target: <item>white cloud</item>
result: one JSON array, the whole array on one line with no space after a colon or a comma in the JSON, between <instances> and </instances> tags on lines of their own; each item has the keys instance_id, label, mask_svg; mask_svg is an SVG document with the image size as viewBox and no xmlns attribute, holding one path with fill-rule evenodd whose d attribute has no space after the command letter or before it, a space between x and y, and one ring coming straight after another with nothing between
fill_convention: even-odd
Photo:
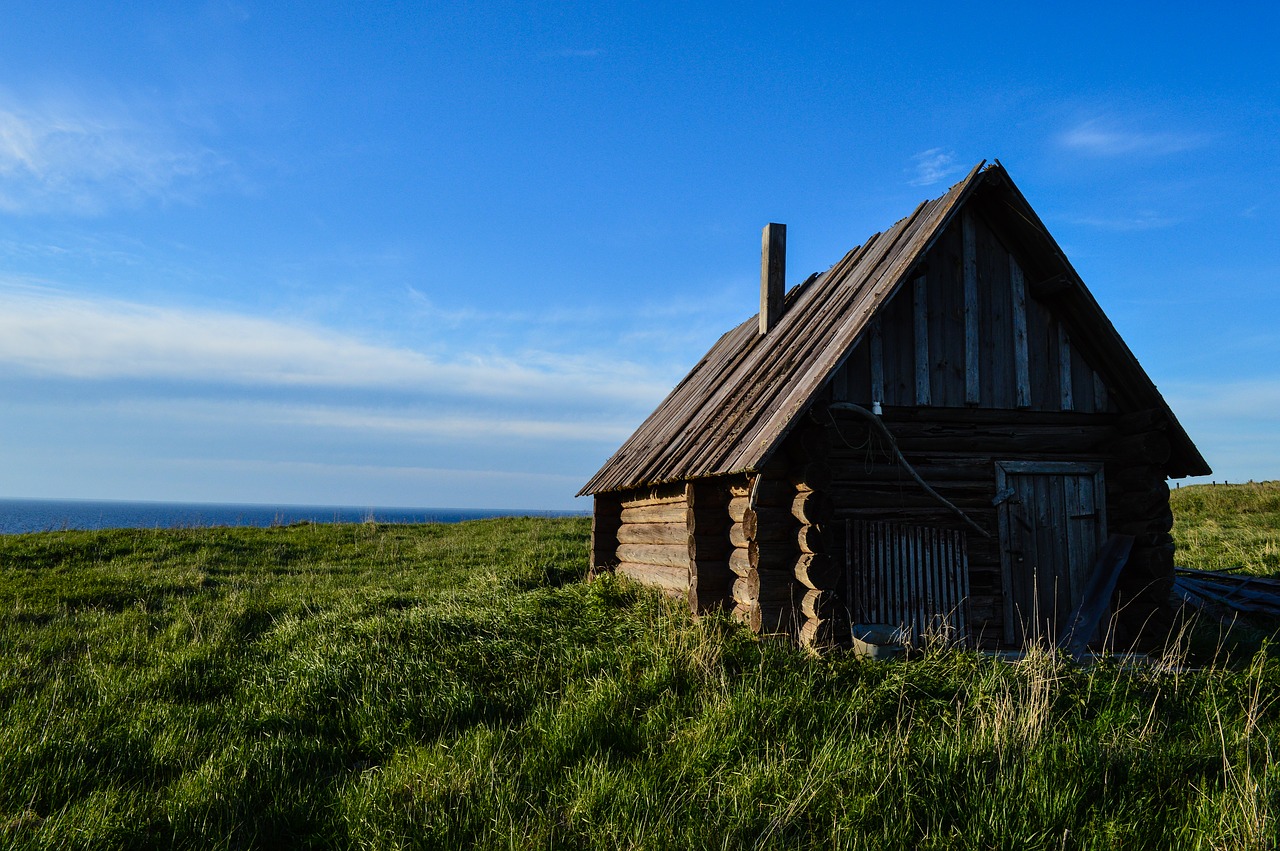
<instances>
[{"instance_id":1,"label":"white cloud","mask_svg":"<svg viewBox=\"0 0 1280 851\"><path fill-rule=\"evenodd\" d=\"M1104 230L1119 232L1130 232L1152 230L1173 226L1179 223L1178 219L1148 211L1144 211L1128 217L1078 217L1070 220L1072 223Z\"/></svg>"},{"instance_id":2,"label":"white cloud","mask_svg":"<svg viewBox=\"0 0 1280 851\"><path fill-rule=\"evenodd\" d=\"M1209 141L1204 134L1160 132L1153 133L1128 130L1104 123L1101 119L1092 119L1081 123L1062 134L1059 141L1064 147L1087 154L1108 157L1132 155L1162 156L1202 147Z\"/></svg>"},{"instance_id":3,"label":"white cloud","mask_svg":"<svg viewBox=\"0 0 1280 851\"><path fill-rule=\"evenodd\" d=\"M1203 383L1181 382L1169 384L1166 395L1176 411L1181 406L1196 410L1199 417L1230 423L1242 421L1263 422L1280 426L1280 378Z\"/></svg>"},{"instance_id":4,"label":"white cloud","mask_svg":"<svg viewBox=\"0 0 1280 851\"><path fill-rule=\"evenodd\" d=\"M178 460L171 463L192 467L212 467L252 472L301 473L333 473L337 472L390 477L419 477L423 476L444 477L460 482L472 479L487 479L502 482L523 481L578 485L582 478L576 474L442 467L432 466L353 464L321 462L278 461L258 459L219 459L215 461L195 460Z\"/></svg>"},{"instance_id":5,"label":"white cloud","mask_svg":"<svg viewBox=\"0 0 1280 851\"><path fill-rule=\"evenodd\" d=\"M155 306L74 296L37 286L0 286L0 366L24 373L82 379L148 379L258 386L403 390L422 395L445 393L467 398L539 400L614 400L642 406L661 398L669 387L638 365L540 352L441 359L411 349L372 343L338 331L231 313Z\"/></svg>"},{"instance_id":6,"label":"white cloud","mask_svg":"<svg viewBox=\"0 0 1280 851\"><path fill-rule=\"evenodd\" d=\"M462 444L512 440L620 443L633 432L636 423L578 417L575 411L564 410L562 418L532 416L518 411L440 411L421 406L376 409L353 405L248 401L239 399L168 400L132 400L96 406L127 410L129 417L169 422L189 422L233 426L246 422L272 429L286 429L295 434L298 428L374 434Z\"/></svg>"},{"instance_id":7,"label":"white cloud","mask_svg":"<svg viewBox=\"0 0 1280 851\"><path fill-rule=\"evenodd\" d=\"M915 177L908 182L913 186L930 186L962 170L962 166L957 163L955 154L942 148L932 148L914 155L912 159L914 163Z\"/></svg>"},{"instance_id":8,"label":"white cloud","mask_svg":"<svg viewBox=\"0 0 1280 851\"><path fill-rule=\"evenodd\" d=\"M59 212L94 214L116 206L131 206L149 201L168 201L188 196L200 182L223 165L218 156L206 147L182 141L159 117L144 118L138 110L101 104L90 106L68 99L37 104L18 104L10 97L0 98L0 211L16 214Z\"/></svg>"}]
</instances>

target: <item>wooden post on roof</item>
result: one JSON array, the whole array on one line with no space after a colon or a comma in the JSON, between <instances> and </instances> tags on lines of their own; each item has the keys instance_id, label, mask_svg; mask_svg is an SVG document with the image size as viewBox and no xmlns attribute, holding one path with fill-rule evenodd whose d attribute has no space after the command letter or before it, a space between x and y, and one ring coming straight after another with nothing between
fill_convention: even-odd
<instances>
[{"instance_id":1,"label":"wooden post on roof","mask_svg":"<svg viewBox=\"0 0 1280 851\"><path fill-rule=\"evenodd\" d=\"M785 289L786 224L770 223L764 227L762 237L761 285L761 301L759 319L759 334L764 335L775 325L783 313Z\"/></svg>"}]
</instances>

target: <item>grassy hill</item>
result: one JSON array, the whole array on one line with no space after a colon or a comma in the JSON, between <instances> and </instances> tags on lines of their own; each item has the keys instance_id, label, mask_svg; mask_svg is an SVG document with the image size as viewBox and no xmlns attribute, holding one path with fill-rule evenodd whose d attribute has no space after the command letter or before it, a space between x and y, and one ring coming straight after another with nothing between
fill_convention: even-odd
<instances>
[{"instance_id":1,"label":"grassy hill","mask_svg":"<svg viewBox=\"0 0 1280 851\"><path fill-rule=\"evenodd\" d=\"M312 525L270 529L128 530L0 536L0 847L13 848L955 848L1274 848L1280 804L1280 764L1274 756L1280 665L1264 652L1241 665L1192 672L1102 664L1084 671L1042 654L1013 665L968 653L932 653L912 663L865 663L840 654L815 659L777 640L757 640L721 617L694 621L661 597L611 579L583 582L589 521L575 518L491 520L444 526ZM1191 488L1179 494L1179 540L1210 541L1205 524L1182 526Z\"/></svg>"},{"instance_id":2,"label":"grassy hill","mask_svg":"<svg viewBox=\"0 0 1280 851\"><path fill-rule=\"evenodd\" d=\"M1217 570L1241 567L1247 572L1270 576L1280 576L1280 481L1231 485L1200 485L1175 489L1170 494L1175 516L1174 536L1178 547L1177 563L1181 566L1210 570Z\"/></svg>"}]
</instances>

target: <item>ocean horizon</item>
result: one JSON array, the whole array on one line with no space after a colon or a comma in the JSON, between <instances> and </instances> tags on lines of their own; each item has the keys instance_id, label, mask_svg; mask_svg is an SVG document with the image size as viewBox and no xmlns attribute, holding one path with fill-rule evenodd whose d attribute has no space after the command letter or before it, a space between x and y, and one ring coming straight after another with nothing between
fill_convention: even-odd
<instances>
[{"instance_id":1,"label":"ocean horizon","mask_svg":"<svg viewBox=\"0 0 1280 851\"><path fill-rule=\"evenodd\" d=\"M0 535L50 531L125 528L169 529L232 526L271 527L305 522L322 523L451 523L497 517L526 516L552 517L588 515L587 511L563 510L422 508L366 506L315 506L262 503L197 503L145 501L59 499L11 499L0 499Z\"/></svg>"}]
</instances>

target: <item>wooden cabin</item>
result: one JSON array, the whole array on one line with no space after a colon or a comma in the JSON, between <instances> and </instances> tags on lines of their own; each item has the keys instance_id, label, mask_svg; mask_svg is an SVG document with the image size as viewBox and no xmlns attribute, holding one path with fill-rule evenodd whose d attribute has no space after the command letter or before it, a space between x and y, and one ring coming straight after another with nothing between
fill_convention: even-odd
<instances>
[{"instance_id":1,"label":"wooden cabin","mask_svg":"<svg viewBox=\"0 0 1280 851\"><path fill-rule=\"evenodd\" d=\"M892 629L898 640L921 641L931 635L985 649L1018 648L1032 638L1061 639L1081 609L1099 609L1088 639L1125 647L1162 640L1174 568L1167 480L1212 472L1164 400L1002 165L976 168L949 190L784 294L785 228L769 224L764 233L760 314L726 333L580 491L595 496L591 563L684 597L696 613L726 607L755 631L791 633L803 643L848 642L864 628Z\"/></svg>"}]
</instances>

